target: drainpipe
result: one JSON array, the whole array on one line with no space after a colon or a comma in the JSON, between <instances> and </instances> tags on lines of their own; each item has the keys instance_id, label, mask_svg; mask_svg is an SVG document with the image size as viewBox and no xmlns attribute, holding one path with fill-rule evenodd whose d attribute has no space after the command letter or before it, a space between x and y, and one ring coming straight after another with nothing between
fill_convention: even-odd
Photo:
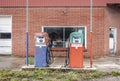
<instances>
[{"instance_id":1,"label":"drainpipe","mask_svg":"<svg viewBox=\"0 0 120 81\"><path fill-rule=\"evenodd\" d=\"M26 65L27 67L29 63L28 62L28 50L29 52L28 48L29 44L28 46L28 38L29 40L28 35L28 0L26 0Z\"/></svg>"},{"instance_id":2,"label":"drainpipe","mask_svg":"<svg viewBox=\"0 0 120 81\"><path fill-rule=\"evenodd\" d=\"M91 57L93 57L92 52L92 0L90 0L90 68L92 68L92 62L93 58Z\"/></svg>"}]
</instances>

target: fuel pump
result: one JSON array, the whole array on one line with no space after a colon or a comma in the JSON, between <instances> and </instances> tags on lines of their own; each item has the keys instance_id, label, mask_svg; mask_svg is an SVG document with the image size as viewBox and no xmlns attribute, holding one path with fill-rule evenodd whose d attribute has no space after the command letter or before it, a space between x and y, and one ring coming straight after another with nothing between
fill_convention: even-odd
<instances>
[{"instance_id":1,"label":"fuel pump","mask_svg":"<svg viewBox=\"0 0 120 81\"><path fill-rule=\"evenodd\" d=\"M76 32L72 32L70 35L70 47L69 60L69 67L74 68L83 68L83 53L84 49L83 42L83 37L84 37L82 33Z\"/></svg>"},{"instance_id":2,"label":"fuel pump","mask_svg":"<svg viewBox=\"0 0 120 81\"><path fill-rule=\"evenodd\" d=\"M40 33L36 33L35 36L35 48L34 61L35 67L45 67L49 65L50 61L50 56L49 43L50 40L48 34L44 32Z\"/></svg>"}]
</instances>

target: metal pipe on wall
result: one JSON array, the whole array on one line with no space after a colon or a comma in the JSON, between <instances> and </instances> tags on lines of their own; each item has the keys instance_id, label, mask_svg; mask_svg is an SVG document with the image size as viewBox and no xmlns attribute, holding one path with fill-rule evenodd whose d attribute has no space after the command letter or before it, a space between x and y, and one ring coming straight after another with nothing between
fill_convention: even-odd
<instances>
[{"instance_id":1,"label":"metal pipe on wall","mask_svg":"<svg viewBox=\"0 0 120 81\"><path fill-rule=\"evenodd\" d=\"M92 63L93 58L91 57L93 57L92 52L92 0L90 0L90 68L92 68L92 64L93 62Z\"/></svg>"},{"instance_id":2,"label":"metal pipe on wall","mask_svg":"<svg viewBox=\"0 0 120 81\"><path fill-rule=\"evenodd\" d=\"M26 65L28 66L29 63L28 60L29 62L28 58L29 54L27 53L29 53L28 46L29 48L28 42L28 38L29 40L28 35L28 0L26 0Z\"/></svg>"}]
</instances>

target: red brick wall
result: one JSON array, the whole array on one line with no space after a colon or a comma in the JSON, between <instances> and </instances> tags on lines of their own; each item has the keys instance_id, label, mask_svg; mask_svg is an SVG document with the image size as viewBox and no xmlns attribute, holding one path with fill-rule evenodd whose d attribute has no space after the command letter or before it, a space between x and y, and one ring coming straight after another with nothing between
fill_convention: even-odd
<instances>
[{"instance_id":1,"label":"red brick wall","mask_svg":"<svg viewBox=\"0 0 120 81\"><path fill-rule=\"evenodd\" d=\"M85 54L85 56L89 56L89 33L90 28L89 27L90 23L89 19L90 20L89 8L85 7L77 8L79 7L66 7L68 8L62 7L56 7L58 8L51 7L47 8L49 7L44 8L44 7L38 7L34 8L29 8L29 55L33 55L34 53L34 34L42 31L42 26L86 26L87 28L87 48ZM93 9L93 55L96 56L101 56L108 55L109 53L109 32L110 21L106 21L109 17L114 15L114 12L108 12L111 11L105 8L107 7L101 7L97 8L97 7ZM0 8L0 15L12 15L12 53L15 55L25 56L25 42L26 37L25 33L26 27L26 17L25 8ZM118 23L114 22L110 24L113 25ZM120 26L120 25L115 26L118 27ZM118 41L120 40L118 36ZM116 50L119 52L120 52L120 50ZM116 19L113 20L116 21ZM120 47L119 44L118 47ZM118 14L117 12L116 14ZM120 31L119 29L118 31Z\"/></svg>"},{"instance_id":2,"label":"red brick wall","mask_svg":"<svg viewBox=\"0 0 120 81\"><path fill-rule=\"evenodd\" d=\"M40 27L45 26L86 26L87 28L87 48L85 54L85 56L89 56L89 22L90 24L89 19L89 8L46 8L36 9L38 10L33 12L34 8L32 8L29 10L30 18L30 22L33 22L29 24L31 28L29 29L32 29L31 34L33 30L32 28L35 27L39 29L36 29L38 30L34 29L35 31L32 33L39 32L40 32ZM103 33L104 27L104 8L95 8L93 12L94 13L93 16L93 45L94 45L93 48L93 55L96 56L104 55L103 51L104 45L103 46L104 42L104 31ZM34 44L34 40L32 40L34 36L33 36L30 38L31 42L30 47L34 47L33 46ZM32 50L34 48L30 49ZM36 15L38 16L35 16Z\"/></svg>"}]
</instances>

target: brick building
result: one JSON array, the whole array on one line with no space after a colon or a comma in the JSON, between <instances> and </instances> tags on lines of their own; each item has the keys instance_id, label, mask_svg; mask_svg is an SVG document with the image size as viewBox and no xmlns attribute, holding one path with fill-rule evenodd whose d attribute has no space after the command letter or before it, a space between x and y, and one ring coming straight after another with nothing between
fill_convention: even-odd
<instances>
[{"instance_id":1,"label":"brick building","mask_svg":"<svg viewBox=\"0 0 120 81\"><path fill-rule=\"evenodd\" d=\"M59 55L63 55L66 53L62 51L59 50L66 48L66 42L69 35L72 31L78 31L83 33L85 37L84 39L84 43L85 51L84 50L85 56L89 56L89 44L90 24L90 0L56 0L29 0L29 17L28 15L29 21L29 55L34 55L34 37L35 33L43 32L47 32L54 41L54 43L58 42L57 40L61 41L61 45L53 45L53 49L56 49L60 51L59 52L54 51L54 54ZM120 53L120 22L119 24L120 18L120 0L93 0L93 44L92 42L93 48L93 55L96 56L104 56L112 54L114 55ZM0 54L12 54L14 55L25 56L26 50L26 0L0 0Z\"/></svg>"}]
</instances>

